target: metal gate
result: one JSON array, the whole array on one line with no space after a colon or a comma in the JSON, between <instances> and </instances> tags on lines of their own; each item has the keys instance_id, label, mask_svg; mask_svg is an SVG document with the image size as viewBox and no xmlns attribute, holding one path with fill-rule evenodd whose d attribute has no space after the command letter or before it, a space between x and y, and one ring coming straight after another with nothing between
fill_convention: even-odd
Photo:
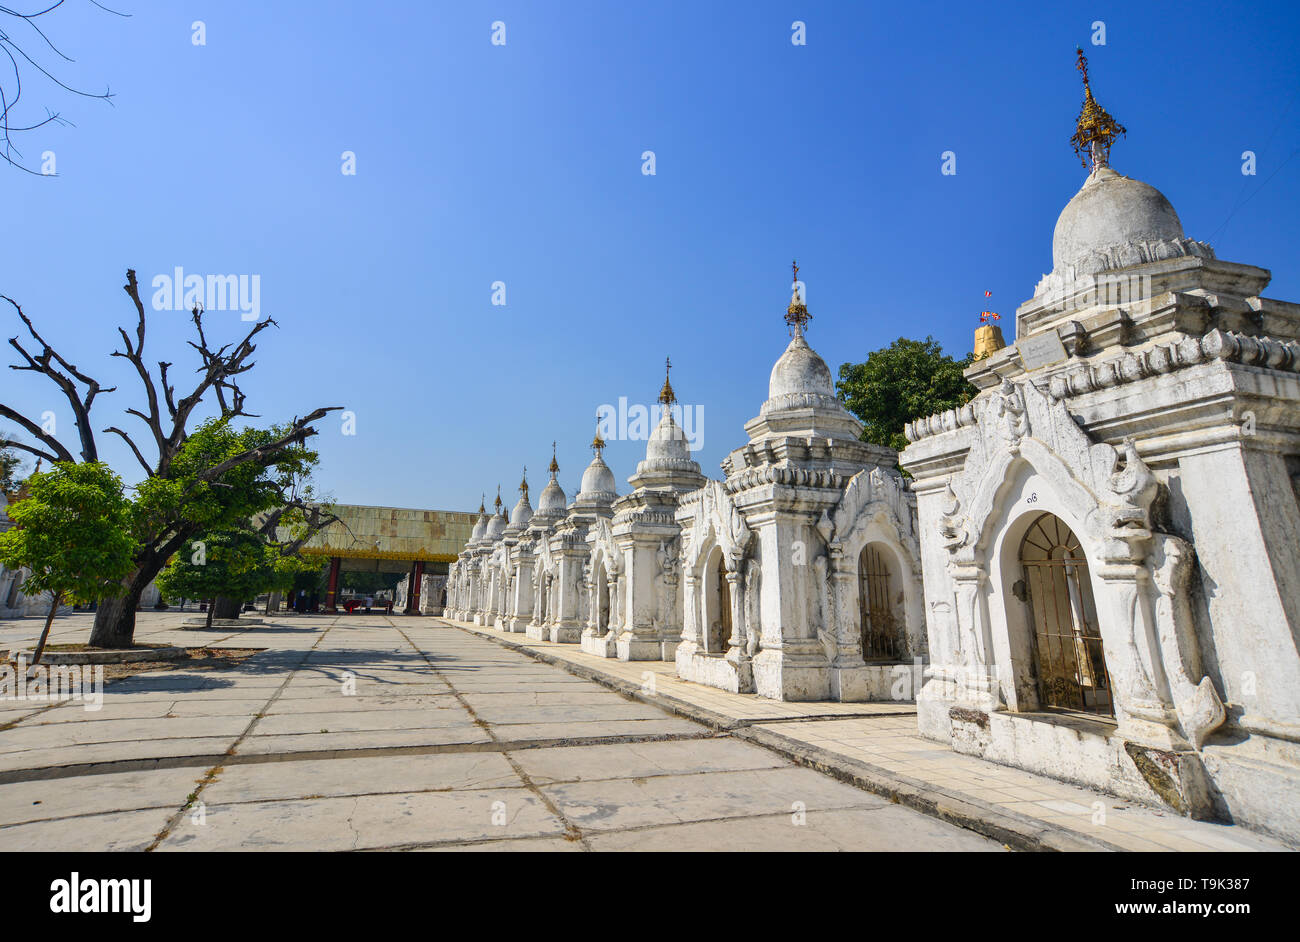
<instances>
[{"instance_id":1,"label":"metal gate","mask_svg":"<svg viewBox=\"0 0 1300 942\"><path fill-rule=\"evenodd\" d=\"M724 560L720 554L716 573L717 591L716 597L717 617L713 622L711 636L708 640L709 653L726 653L732 633L732 620L730 586L727 580Z\"/></svg>"},{"instance_id":2,"label":"metal gate","mask_svg":"<svg viewBox=\"0 0 1300 942\"><path fill-rule=\"evenodd\" d=\"M1020 555L1026 588L1026 602L1031 608L1034 632L1034 654L1040 701L1045 706L1109 716L1114 716L1112 690L1104 655L1086 558L1074 533L1055 514L1043 513L1032 523L1022 542Z\"/></svg>"},{"instance_id":3,"label":"metal gate","mask_svg":"<svg viewBox=\"0 0 1300 942\"><path fill-rule=\"evenodd\" d=\"M902 655L897 621L891 602L890 573L877 546L869 543L861 552L858 565L859 587L859 616L863 659L868 660L899 660Z\"/></svg>"}]
</instances>

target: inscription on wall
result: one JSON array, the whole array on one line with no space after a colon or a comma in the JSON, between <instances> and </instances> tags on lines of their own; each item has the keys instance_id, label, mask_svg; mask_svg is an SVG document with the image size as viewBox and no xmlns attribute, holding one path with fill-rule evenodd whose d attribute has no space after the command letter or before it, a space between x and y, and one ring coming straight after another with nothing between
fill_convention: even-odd
<instances>
[{"instance_id":1,"label":"inscription on wall","mask_svg":"<svg viewBox=\"0 0 1300 942\"><path fill-rule=\"evenodd\" d=\"M1018 340L1015 345L1016 350L1025 369L1030 371L1060 362L1068 356L1056 330Z\"/></svg>"}]
</instances>

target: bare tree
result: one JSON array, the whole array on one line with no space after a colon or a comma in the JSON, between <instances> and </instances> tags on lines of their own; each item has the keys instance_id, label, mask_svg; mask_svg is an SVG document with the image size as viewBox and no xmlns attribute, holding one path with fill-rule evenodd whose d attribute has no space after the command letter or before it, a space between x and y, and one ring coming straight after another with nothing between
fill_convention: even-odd
<instances>
[{"instance_id":1,"label":"bare tree","mask_svg":"<svg viewBox=\"0 0 1300 942\"><path fill-rule=\"evenodd\" d=\"M126 430L112 425L101 432L122 437L148 478L167 478L188 437L187 429L196 409L211 393L223 420L254 416L245 410L246 397L237 380L254 367L255 337L277 323L270 317L253 325L239 342L214 347L207 337L201 308L191 311L196 338L188 342L199 356L198 379L191 392L178 398L169 374L172 363L158 360L156 379L145 359L146 317L135 270L127 270L125 290L135 308L138 320L133 334L119 327L122 347L111 355L127 359L138 375L144 395L144 409L132 407L124 411L144 423L148 440L144 450ZM135 611L142 592L171 556L199 533L201 527L183 518L159 520L141 542L132 573L125 579L123 596L100 603L90 643L101 648L129 645L133 636ZM98 447L89 414L97 396L115 391L116 387L103 388L95 379L70 363L39 333L31 320L13 298L0 296L11 305L26 328L29 340L9 339L22 360L9 368L43 374L60 388L75 417L82 461L98 461ZM232 470L250 463L266 468L278 463L318 431L311 425L339 406L318 408L282 427L277 437L197 472L190 487L203 483L223 487L222 477ZM0 448L16 448L49 461L76 461L72 452L51 433L7 404L0 403L0 415L21 427L34 441L0 440ZM320 529L336 520L330 512L306 500L293 480L278 485L285 502L276 519L297 507L308 528ZM145 448L155 456L146 459Z\"/></svg>"},{"instance_id":2,"label":"bare tree","mask_svg":"<svg viewBox=\"0 0 1300 942\"><path fill-rule=\"evenodd\" d=\"M43 83L75 96L101 100L111 103L112 95L108 90L99 94L88 92L67 84L56 76L57 60L74 61L57 46L46 31L47 25L44 19L64 5L64 0L32 0L36 9L26 12L0 4L0 50L4 55L0 60L0 159L21 170L37 175L45 174L26 165L22 154L15 143L13 136L31 132L50 125L71 125L59 112L44 108L44 117L23 118L20 107L25 91L24 82L30 85L33 79L44 79ZM97 2L90 0L91 5L113 15L126 16Z\"/></svg>"}]
</instances>

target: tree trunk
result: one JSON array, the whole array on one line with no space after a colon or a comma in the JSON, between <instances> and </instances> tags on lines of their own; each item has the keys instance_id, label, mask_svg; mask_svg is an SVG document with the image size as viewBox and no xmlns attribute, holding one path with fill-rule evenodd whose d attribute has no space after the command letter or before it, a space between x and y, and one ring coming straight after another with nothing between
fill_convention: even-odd
<instances>
[{"instance_id":1,"label":"tree trunk","mask_svg":"<svg viewBox=\"0 0 1300 942\"><path fill-rule=\"evenodd\" d=\"M211 628L212 626L215 610L215 599L210 599L207 606L205 628Z\"/></svg>"},{"instance_id":2,"label":"tree trunk","mask_svg":"<svg viewBox=\"0 0 1300 942\"><path fill-rule=\"evenodd\" d=\"M61 597L61 593L53 593L52 602L43 631L41 635L34 653L32 666L39 664L42 655L45 647L52 624L58 608Z\"/></svg>"},{"instance_id":3,"label":"tree trunk","mask_svg":"<svg viewBox=\"0 0 1300 942\"><path fill-rule=\"evenodd\" d=\"M146 563L132 573L124 583L126 587L124 594L120 596L101 600L96 612L89 643L91 647L104 648L127 648L133 645L136 612L143 590L162 567Z\"/></svg>"},{"instance_id":4,"label":"tree trunk","mask_svg":"<svg viewBox=\"0 0 1300 942\"><path fill-rule=\"evenodd\" d=\"M91 647L108 648L128 648L133 646L136 613L143 591L162 569L174 552L195 534L195 527L178 529L164 544L144 547L137 556L137 568L123 580L124 593L115 598L101 600L93 625L89 643Z\"/></svg>"},{"instance_id":5,"label":"tree trunk","mask_svg":"<svg viewBox=\"0 0 1300 942\"><path fill-rule=\"evenodd\" d=\"M215 618L222 619L239 619L242 603L240 600L222 596L217 596L213 601L212 607L215 609Z\"/></svg>"}]
</instances>

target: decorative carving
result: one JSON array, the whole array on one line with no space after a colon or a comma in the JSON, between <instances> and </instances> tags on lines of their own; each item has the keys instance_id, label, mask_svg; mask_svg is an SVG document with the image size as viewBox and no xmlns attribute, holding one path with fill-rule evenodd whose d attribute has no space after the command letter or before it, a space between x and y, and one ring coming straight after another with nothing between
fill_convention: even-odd
<instances>
[{"instance_id":1,"label":"decorative carving","mask_svg":"<svg viewBox=\"0 0 1300 942\"><path fill-rule=\"evenodd\" d=\"M830 559L828 554L822 552L812 561L815 578L815 631L828 663L834 663L838 648L834 627L837 623L832 607L832 588L830 578Z\"/></svg>"},{"instance_id":2,"label":"decorative carving","mask_svg":"<svg viewBox=\"0 0 1300 942\"><path fill-rule=\"evenodd\" d=\"M752 555L745 567L746 636L745 654L751 658L759 652L761 644L761 601L760 594L762 573L760 561Z\"/></svg>"},{"instance_id":3,"label":"decorative carving","mask_svg":"<svg viewBox=\"0 0 1300 942\"><path fill-rule=\"evenodd\" d=\"M1033 291L1035 300L1048 300L1064 297L1066 293L1077 289L1079 281L1087 281L1106 272L1135 265L1182 257L1217 258L1214 250L1209 244L1188 238L1176 238L1120 243L1090 252L1083 257L1043 275Z\"/></svg>"},{"instance_id":4,"label":"decorative carving","mask_svg":"<svg viewBox=\"0 0 1300 942\"><path fill-rule=\"evenodd\" d=\"M823 509L821 516L816 526L816 529L825 544L829 544L832 532L835 528L826 509Z\"/></svg>"},{"instance_id":5,"label":"decorative carving","mask_svg":"<svg viewBox=\"0 0 1300 942\"><path fill-rule=\"evenodd\" d=\"M1209 735L1226 721L1226 709L1209 677L1203 676L1194 684L1191 678L1201 673L1199 651L1192 621L1189 588L1195 553L1191 545L1178 537L1162 533L1156 535L1150 562L1150 569L1157 596L1155 603L1156 628L1179 723L1188 742L1199 751Z\"/></svg>"},{"instance_id":6,"label":"decorative carving","mask_svg":"<svg viewBox=\"0 0 1300 942\"><path fill-rule=\"evenodd\" d=\"M1134 440L1130 437L1123 441L1123 461L1117 453L1106 482L1109 496L1104 501L1103 506L1109 528L1116 530L1132 530L1138 536L1150 529L1150 510L1158 492L1159 484L1154 475L1138 454Z\"/></svg>"},{"instance_id":7,"label":"decorative carving","mask_svg":"<svg viewBox=\"0 0 1300 942\"><path fill-rule=\"evenodd\" d=\"M941 506L941 515L938 525L942 546L951 553L966 544L969 539L966 519L961 512L961 503L949 482L945 484L944 502Z\"/></svg>"},{"instance_id":8,"label":"decorative carving","mask_svg":"<svg viewBox=\"0 0 1300 942\"><path fill-rule=\"evenodd\" d=\"M998 421L1000 433L1009 451L1013 454L1018 453L1021 439L1029 434L1029 419L1020 386L1004 378L1001 388L991 401L991 407Z\"/></svg>"},{"instance_id":9,"label":"decorative carving","mask_svg":"<svg viewBox=\"0 0 1300 942\"><path fill-rule=\"evenodd\" d=\"M588 542L591 548L588 568L598 555L602 556L607 573L611 576L617 576L622 571L622 554L618 549L615 543L610 521L604 518L599 518L588 532Z\"/></svg>"},{"instance_id":10,"label":"decorative carving","mask_svg":"<svg viewBox=\"0 0 1300 942\"><path fill-rule=\"evenodd\" d=\"M686 565L692 570L698 565L701 552L716 542L722 549L728 570L734 572L738 571L746 553L752 534L726 488L718 481L711 481L690 496L689 503L694 504L692 526L683 535L686 546ZM683 501L683 507L687 506L689 501Z\"/></svg>"}]
</instances>

